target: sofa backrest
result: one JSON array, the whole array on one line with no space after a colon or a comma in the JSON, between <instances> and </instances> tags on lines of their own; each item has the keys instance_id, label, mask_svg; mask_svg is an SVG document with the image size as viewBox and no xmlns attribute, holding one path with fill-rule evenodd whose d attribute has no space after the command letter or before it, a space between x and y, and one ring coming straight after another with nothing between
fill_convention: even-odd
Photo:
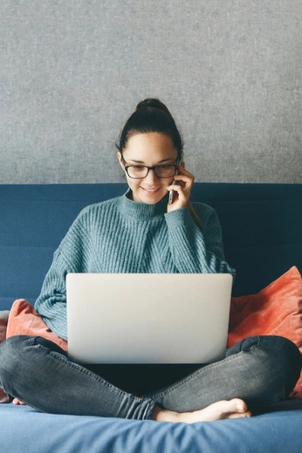
<instances>
[{"instance_id":1,"label":"sofa backrest","mask_svg":"<svg viewBox=\"0 0 302 453\"><path fill-rule=\"evenodd\" d=\"M226 260L238 271L234 287L234 295L255 293L294 265L302 271L302 184L284 185L266 184L195 183L191 200L207 203L216 209L222 225ZM24 298L33 303L38 295L45 275L52 261L52 255L80 210L89 204L102 201L123 194L126 190L125 184L102 184L46 185L0 185L0 310L9 309L15 298Z\"/></svg>"}]
</instances>

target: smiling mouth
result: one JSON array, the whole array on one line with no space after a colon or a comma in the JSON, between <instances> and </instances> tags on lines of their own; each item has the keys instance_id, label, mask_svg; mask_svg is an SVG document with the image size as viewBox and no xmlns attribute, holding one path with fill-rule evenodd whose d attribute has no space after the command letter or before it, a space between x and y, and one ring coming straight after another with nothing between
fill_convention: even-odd
<instances>
[{"instance_id":1,"label":"smiling mouth","mask_svg":"<svg viewBox=\"0 0 302 453\"><path fill-rule=\"evenodd\" d=\"M152 189L148 189L141 187L144 192L148 194L152 195L156 193L160 190L160 188Z\"/></svg>"}]
</instances>

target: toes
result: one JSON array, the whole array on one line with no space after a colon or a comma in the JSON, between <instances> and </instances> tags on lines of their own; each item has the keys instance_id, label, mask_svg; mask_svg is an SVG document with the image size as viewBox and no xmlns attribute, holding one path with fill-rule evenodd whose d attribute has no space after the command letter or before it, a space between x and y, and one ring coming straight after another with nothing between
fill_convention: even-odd
<instances>
[{"instance_id":1,"label":"toes","mask_svg":"<svg viewBox=\"0 0 302 453\"><path fill-rule=\"evenodd\" d=\"M247 411L247 412L242 413L238 413L228 414L230 415L226 418L248 418L252 416L251 412Z\"/></svg>"},{"instance_id":2,"label":"toes","mask_svg":"<svg viewBox=\"0 0 302 453\"><path fill-rule=\"evenodd\" d=\"M229 412L239 412L244 413L242 412L247 412L247 406L245 402L243 400L235 398L229 401L228 400L229 405L229 409L230 408L234 409Z\"/></svg>"},{"instance_id":3,"label":"toes","mask_svg":"<svg viewBox=\"0 0 302 453\"><path fill-rule=\"evenodd\" d=\"M252 415L250 411L248 411L246 403L242 400L238 399L233 399L229 401L223 401L223 406L220 406L221 412L221 418L244 418L249 417Z\"/></svg>"}]
</instances>

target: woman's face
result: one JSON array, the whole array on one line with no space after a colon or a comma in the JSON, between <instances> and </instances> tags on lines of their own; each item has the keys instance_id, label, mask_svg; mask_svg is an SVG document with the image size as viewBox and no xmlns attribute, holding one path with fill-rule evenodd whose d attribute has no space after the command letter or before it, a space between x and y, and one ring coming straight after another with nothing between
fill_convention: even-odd
<instances>
[{"instance_id":1,"label":"woman's face","mask_svg":"<svg viewBox=\"0 0 302 453\"><path fill-rule=\"evenodd\" d=\"M150 167L158 165L172 165L177 163L177 152L170 137L162 133L153 132L149 133L141 133L131 136L126 147L123 151L123 157L119 151L118 156L122 168L129 165L144 165ZM133 201L142 202L148 204L154 204L161 200L167 193L167 187L173 182L173 176L168 178L158 178L153 170L150 170L147 176L142 179L132 179L126 174L127 182L132 192Z\"/></svg>"}]
</instances>

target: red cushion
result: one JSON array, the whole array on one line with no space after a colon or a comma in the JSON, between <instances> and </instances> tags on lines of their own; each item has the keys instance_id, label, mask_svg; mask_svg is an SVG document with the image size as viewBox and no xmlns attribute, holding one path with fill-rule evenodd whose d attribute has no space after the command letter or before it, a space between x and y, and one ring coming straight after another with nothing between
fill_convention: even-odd
<instances>
[{"instance_id":1,"label":"red cushion","mask_svg":"<svg viewBox=\"0 0 302 453\"><path fill-rule=\"evenodd\" d=\"M30 303L23 299L17 299L13 304L9 316L7 330L7 338L15 335L19 335L40 336L50 340L59 345L62 349L67 350L67 342L63 339L58 336L50 330L43 320L38 314Z\"/></svg>"}]
</instances>

